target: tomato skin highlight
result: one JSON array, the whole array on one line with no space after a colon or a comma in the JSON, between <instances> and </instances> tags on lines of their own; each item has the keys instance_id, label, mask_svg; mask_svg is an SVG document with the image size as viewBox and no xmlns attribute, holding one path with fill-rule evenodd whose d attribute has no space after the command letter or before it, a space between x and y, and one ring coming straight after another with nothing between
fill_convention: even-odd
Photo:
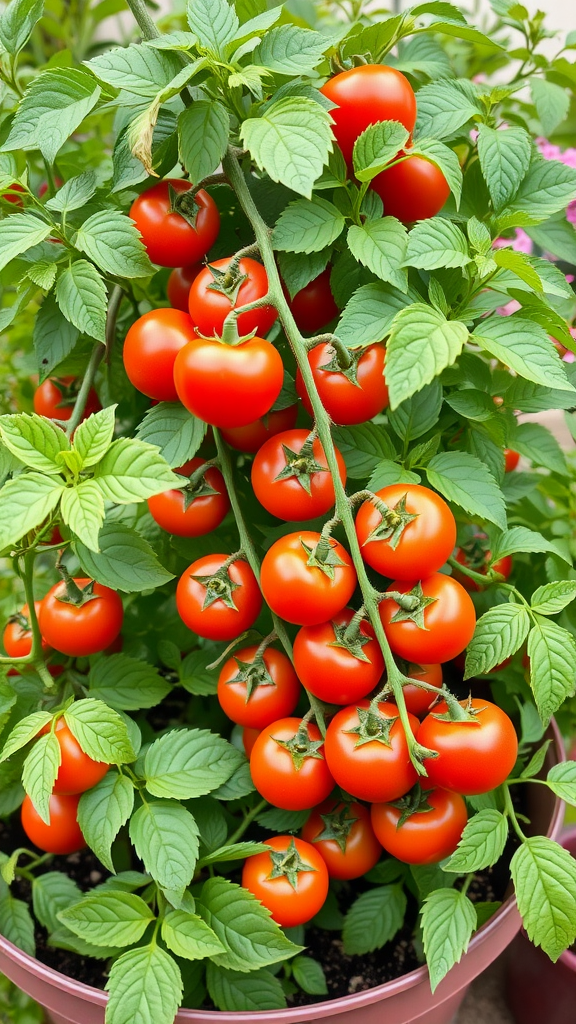
<instances>
[{"instance_id":1,"label":"tomato skin highlight","mask_svg":"<svg viewBox=\"0 0 576 1024\"><path fill-rule=\"evenodd\" d=\"M258 685L247 700L247 682L232 682L239 672L238 662L253 664L259 645L253 645L239 650L225 662L220 672L217 691L219 703L226 714L231 720L243 726L260 731L273 722L291 715L298 701L301 691L300 683L288 657L280 651L272 647L266 648L263 657L264 664L275 685Z\"/></svg>"},{"instance_id":2,"label":"tomato skin highlight","mask_svg":"<svg viewBox=\"0 0 576 1024\"><path fill-rule=\"evenodd\" d=\"M178 613L187 627L202 637L215 640L229 640L234 639L254 624L260 612L262 601L261 594L254 574L248 563L242 559L237 560L229 566L228 573L230 578L238 587L232 591L232 598L236 608L229 608L220 597L204 610L203 606L206 595L206 587L191 577L196 576L209 576L217 572L228 558L224 553L204 556L192 563L182 575L177 585L176 598Z\"/></svg>"},{"instance_id":3,"label":"tomato skin highlight","mask_svg":"<svg viewBox=\"0 0 576 1024\"><path fill-rule=\"evenodd\" d=\"M275 741L290 741L296 736L303 719L295 717L286 717L272 723L262 730L254 744L250 758L250 769L253 782L261 796L274 806L288 810L300 810L309 808L325 800L334 787L334 780L328 768L323 744L318 750L319 757L306 757L299 770L295 767L291 753ZM321 739L320 731L315 724L309 722L307 726L309 739L317 741Z\"/></svg>"},{"instance_id":4,"label":"tomato skin highlight","mask_svg":"<svg viewBox=\"0 0 576 1024\"><path fill-rule=\"evenodd\" d=\"M38 414L54 420L68 421L72 417L76 395L71 396L68 401L65 397L64 391L76 380L72 375L60 378L47 378L36 390L33 397L33 410ZM86 419L92 414L102 408L96 392L92 387L89 392L85 408L82 416L82 420ZM64 405L59 404L66 401Z\"/></svg>"},{"instance_id":5,"label":"tomato skin highlight","mask_svg":"<svg viewBox=\"0 0 576 1024\"><path fill-rule=\"evenodd\" d=\"M149 498L147 502L149 511L156 522L167 532L177 536L192 537L205 535L218 527L228 512L230 505L222 473L215 467L210 467L204 475L205 482L215 490L216 494L199 495L185 510L185 493L177 489L171 489ZM183 476L189 476L206 461L196 457L174 472L182 472Z\"/></svg>"},{"instance_id":6,"label":"tomato skin highlight","mask_svg":"<svg viewBox=\"0 0 576 1024\"><path fill-rule=\"evenodd\" d=\"M96 597L80 607L57 600L66 594L65 582L59 582L52 587L41 603L39 622L41 632L46 641L57 651L75 657L85 656L102 651L114 641L120 632L123 620L123 607L121 599L117 592L99 583L94 583L93 592ZM75 578L75 582L82 590L91 581L87 578Z\"/></svg>"},{"instance_id":7,"label":"tomato skin highlight","mask_svg":"<svg viewBox=\"0 0 576 1024\"><path fill-rule=\"evenodd\" d=\"M410 760L407 743L396 706L390 702L383 701L378 704L382 718L397 718L390 730L391 747L376 740L356 746L357 735L348 732L359 725L358 708L369 709L369 700L363 700L341 709L330 722L325 739L326 760L336 783L353 796L368 802L378 802L395 800L404 795L417 781L417 773ZM419 726L418 718L409 715L410 725L415 736Z\"/></svg>"},{"instance_id":8,"label":"tomato skin highlight","mask_svg":"<svg viewBox=\"0 0 576 1024\"><path fill-rule=\"evenodd\" d=\"M254 494L262 506L273 515L286 521L302 521L318 517L328 512L335 504L334 486L322 444L317 437L312 446L313 460L325 470L310 473L310 495L295 476L279 481L278 476L287 467L287 460L283 450L283 445L295 453L300 453L310 433L307 428L298 428L277 434L268 440L257 453L252 466L251 477ZM346 465L337 447L335 451L342 485L346 483Z\"/></svg>"},{"instance_id":9,"label":"tomato skin highlight","mask_svg":"<svg viewBox=\"0 0 576 1024\"><path fill-rule=\"evenodd\" d=\"M197 205L194 228L180 213L170 211L169 184L178 193L188 192L192 187L191 182L181 179L164 179L140 194L131 207L129 214L139 231L151 261L157 265L168 267L181 267L200 261L214 244L218 236L220 224L220 215L214 200L204 190L200 190L195 197Z\"/></svg>"},{"instance_id":10,"label":"tomato skin highlight","mask_svg":"<svg viewBox=\"0 0 576 1024\"><path fill-rule=\"evenodd\" d=\"M454 579L437 572L421 581L424 596L433 598L435 602L424 609L424 630L411 620L390 622L399 609L397 603L392 598L380 602L379 611L389 644L393 652L407 661L414 661L419 664L442 663L453 659L469 644L475 628L476 616L474 606L466 590ZM416 586L416 581L397 580L386 590L408 593Z\"/></svg>"},{"instance_id":11,"label":"tomato skin highlight","mask_svg":"<svg viewBox=\"0 0 576 1024\"><path fill-rule=\"evenodd\" d=\"M408 79L400 72L387 66L376 64L367 64L336 75L321 87L321 92L338 106L330 111L334 122L333 133L348 165L352 165L353 146L358 136L372 124L386 120L398 120L410 133L414 128L416 117L416 97Z\"/></svg>"},{"instance_id":12,"label":"tomato skin highlight","mask_svg":"<svg viewBox=\"0 0 576 1024\"><path fill-rule=\"evenodd\" d=\"M87 755L82 749L63 718L59 718L55 728L55 734L59 744L61 753L61 763L53 789L53 794L66 795L81 794L96 785L106 774L110 766L106 763L96 761ZM50 723L41 729L39 735L44 735L50 732Z\"/></svg>"},{"instance_id":13,"label":"tomato skin highlight","mask_svg":"<svg viewBox=\"0 0 576 1024\"><path fill-rule=\"evenodd\" d=\"M325 861L330 878L345 880L361 877L373 868L380 858L382 848L374 833L367 808L356 802L349 803L347 818L357 818L346 838L345 852L334 838L315 841L317 836L321 835L325 827L321 815L339 811L346 805L335 800L329 800L313 809L301 832L301 838L315 847Z\"/></svg>"},{"instance_id":14,"label":"tomato skin highlight","mask_svg":"<svg viewBox=\"0 0 576 1024\"><path fill-rule=\"evenodd\" d=\"M196 263L173 269L168 279L167 286L167 297L172 308L176 309L189 314L189 294L190 288L195 278L204 268L202 263Z\"/></svg>"},{"instance_id":15,"label":"tomato skin highlight","mask_svg":"<svg viewBox=\"0 0 576 1024\"><path fill-rule=\"evenodd\" d=\"M29 622L29 607L26 603L18 613L28 621L28 627L25 628L16 621L9 621L4 628L3 639L4 648L8 656L12 658L27 657L31 653L33 639L32 632ZM35 609L38 618L41 606L41 601L35 601ZM50 646L43 638L42 643L42 650L46 651L50 650Z\"/></svg>"},{"instance_id":16,"label":"tomato skin highlight","mask_svg":"<svg viewBox=\"0 0 576 1024\"><path fill-rule=\"evenodd\" d=\"M477 795L494 789L507 779L516 761L518 746L516 731L510 717L500 708L491 702L475 698L471 702L471 708L476 711L475 722L444 722L437 719L433 714L445 714L448 709L445 702L440 702L421 724L417 735L417 741L431 750L438 751L439 756L424 762L431 784L465 795ZM467 702L461 702L463 707L468 707Z\"/></svg>"},{"instance_id":17,"label":"tomato skin highlight","mask_svg":"<svg viewBox=\"0 0 576 1024\"><path fill-rule=\"evenodd\" d=\"M189 312L200 333L206 336L222 336L225 318L231 311L265 297L268 291L268 278L263 265L246 256L239 261L239 273L246 276L239 289L234 303L224 294L210 287L214 282L214 277L209 267L205 267L192 283L189 294ZM237 319L238 333L242 336L254 333L262 337L267 334L277 318L277 310L272 306L268 305L242 314ZM231 257L214 261L211 266L223 272L227 270L232 261Z\"/></svg>"},{"instance_id":18,"label":"tomato skin highlight","mask_svg":"<svg viewBox=\"0 0 576 1024\"><path fill-rule=\"evenodd\" d=\"M288 849L289 845L293 841L303 863L308 865L314 870L298 872L296 891L285 875L275 878L270 878L273 865L270 855L266 853L256 854L246 859L242 874L242 886L247 889L271 911L273 920L283 927L295 927L311 919L320 910L326 899L329 885L329 876L324 860L314 846L291 836L276 836L264 842L274 850L284 851Z\"/></svg>"},{"instance_id":19,"label":"tomato skin highlight","mask_svg":"<svg viewBox=\"0 0 576 1024\"><path fill-rule=\"evenodd\" d=\"M344 608L334 616L333 620L302 627L296 635L293 651L295 669L301 681L310 692L321 700L330 703L346 705L364 697L374 689L384 672L384 659L370 623L364 619L360 627L361 636L370 638L368 643L362 646L362 653L368 658L368 662L359 659L343 647L331 646L335 640L334 622L339 626L348 626L355 612L349 608Z\"/></svg>"},{"instance_id":20,"label":"tomato skin highlight","mask_svg":"<svg viewBox=\"0 0 576 1024\"><path fill-rule=\"evenodd\" d=\"M362 354L358 362L357 371L358 387L354 384L342 373L323 369L332 359L332 349L329 343L325 342L314 347L308 354L308 359L322 403L334 422L340 425L352 425L362 423L372 418L388 406L389 398L384 374L385 360L385 347L380 342L369 346ZM299 368L296 375L296 386L297 392L309 414L313 415L312 407Z\"/></svg>"},{"instance_id":21,"label":"tomato skin highlight","mask_svg":"<svg viewBox=\"0 0 576 1024\"><path fill-rule=\"evenodd\" d=\"M211 425L225 428L246 426L269 411L279 395L283 385L284 369L280 355L275 347L262 338L256 337L232 347L215 340L198 338L189 342L177 355L174 365L174 382L178 398L189 411Z\"/></svg>"},{"instance_id":22,"label":"tomato skin highlight","mask_svg":"<svg viewBox=\"0 0 576 1024\"><path fill-rule=\"evenodd\" d=\"M296 423L299 405L295 404L281 410L272 410L262 417L243 427L229 428L221 428L221 434L226 443L237 450L248 453L256 453L267 440L279 433L293 428Z\"/></svg>"},{"instance_id":23,"label":"tomato skin highlight","mask_svg":"<svg viewBox=\"0 0 576 1024\"><path fill-rule=\"evenodd\" d=\"M322 569L307 565L308 556L301 542L313 549L320 538L320 533L305 530L281 537L267 551L261 566L261 586L264 597L270 608L286 621L299 625L310 625L331 619L349 602L356 585L356 574L351 557L339 542L331 540L331 546L344 564L335 566L333 581Z\"/></svg>"},{"instance_id":24,"label":"tomato skin highlight","mask_svg":"<svg viewBox=\"0 0 576 1024\"><path fill-rule=\"evenodd\" d=\"M23 829L33 845L46 852L63 855L74 853L84 848L86 843L77 821L77 812L80 795L61 795L55 794L50 797L50 825L45 823L35 809L28 795L24 799L21 810L21 818Z\"/></svg>"},{"instance_id":25,"label":"tomato skin highlight","mask_svg":"<svg viewBox=\"0 0 576 1024\"><path fill-rule=\"evenodd\" d=\"M440 212L449 196L450 188L441 170L432 162L418 155L408 156L407 159L382 172L371 181L370 186L380 197L384 204L384 215L397 217L403 224L430 218Z\"/></svg>"},{"instance_id":26,"label":"tomato skin highlight","mask_svg":"<svg viewBox=\"0 0 576 1024\"><path fill-rule=\"evenodd\" d=\"M434 693L421 688L416 685L406 684L403 688L403 693L407 709L410 713L419 716L427 712L432 702L436 699ZM443 679L442 665L438 664L409 664L407 675L412 678L419 679L441 689Z\"/></svg>"},{"instance_id":27,"label":"tomato skin highlight","mask_svg":"<svg viewBox=\"0 0 576 1024\"><path fill-rule=\"evenodd\" d=\"M312 334L317 333L339 315L339 308L336 304L330 286L331 267L327 266L321 274L310 282L289 301L289 305L296 324L300 331Z\"/></svg>"},{"instance_id":28,"label":"tomato skin highlight","mask_svg":"<svg viewBox=\"0 0 576 1024\"><path fill-rule=\"evenodd\" d=\"M459 794L441 789L434 789L425 797L433 809L414 813L398 828L402 811L388 803L373 804L371 808L371 823L377 838L385 850L401 862L412 864L429 864L439 862L453 853L457 846L468 819L466 804Z\"/></svg>"},{"instance_id":29,"label":"tomato skin highlight","mask_svg":"<svg viewBox=\"0 0 576 1024\"><path fill-rule=\"evenodd\" d=\"M517 466L520 460L520 456L518 452L506 448L504 449L505 465L505 472L507 473L513 471Z\"/></svg>"},{"instance_id":30,"label":"tomato skin highlight","mask_svg":"<svg viewBox=\"0 0 576 1024\"><path fill-rule=\"evenodd\" d=\"M138 391L158 401L178 402L178 395L174 381L174 366L177 355L187 344L197 338L195 328L189 315L176 309L162 308L149 311L137 320L128 331L124 343L123 356L124 366L130 381Z\"/></svg>"},{"instance_id":31,"label":"tomato skin highlight","mask_svg":"<svg viewBox=\"0 0 576 1024\"><path fill-rule=\"evenodd\" d=\"M356 532L364 561L383 575L398 580L407 580L427 577L440 568L451 554L456 542L456 521L447 503L433 491L426 487L416 484L393 484L376 492L376 496L393 509L405 498L406 511L418 516L406 525L395 547L387 539L377 540L368 540L369 536L382 522L382 515L371 501L365 501L359 509L356 519Z\"/></svg>"}]
</instances>

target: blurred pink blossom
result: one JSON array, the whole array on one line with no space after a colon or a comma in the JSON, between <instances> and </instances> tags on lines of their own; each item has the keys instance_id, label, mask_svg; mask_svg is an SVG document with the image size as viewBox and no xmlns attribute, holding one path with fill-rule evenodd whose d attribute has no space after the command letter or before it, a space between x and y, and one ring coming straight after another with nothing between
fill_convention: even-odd
<instances>
[{"instance_id":1,"label":"blurred pink blossom","mask_svg":"<svg viewBox=\"0 0 576 1024\"><path fill-rule=\"evenodd\" d=\"M532 241L525 231L520 228L515 228L515 239L498 238L493 243L493 248L501 248L509 246L514 250L529 255L533 252L533 245Z\"/></svg>"},{"instance_id":2,"label":"blurred pink blossom","mask_svg":"<svg viewBox=\"0 0 576 1024\"><path fill-rule=\"evenodd\" d=\"M515 312L521 308L521 304L516 300L510 300L506 305L497 308L497 313L502 316L508 316Z\"/></svg>"}]
</instances>

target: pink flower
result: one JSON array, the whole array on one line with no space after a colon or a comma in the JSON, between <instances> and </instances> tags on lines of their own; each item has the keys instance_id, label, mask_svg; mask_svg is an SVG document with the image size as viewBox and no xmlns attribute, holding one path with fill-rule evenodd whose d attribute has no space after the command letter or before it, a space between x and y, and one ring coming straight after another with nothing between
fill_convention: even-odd
<instances>
[{"instance_id":1,"label":"pink flower","mask_svg":"<svg viewBox=\"0 0 576 1024\"><path fill-rule=\"evenodd\" d=\"M530 238L522 228L515 228L515 239L498 238L493 243L493 248L500 248L509 247L518 252L530 255L533 250L533 244Z\"/></svg>"},{"instance_id":2,"label":"pink flower","mask_svg":"<svg viewBox=\"0 0 576 1024\"><path fill-rule=\"evenodd\" d=\"M572 201L568 206L566 212L567 220L571 223L576 225L576 201Z\"/></svg>"},{"instance_id":3,"label":"pink flower","mask_svg":"<svg viewBox=\"0 0 576 1024\"><path fill-rule=\"evenodd\" d=\"M521 308L521 304L516 300L510 300L506 305L497 308L497 313L502 316L508 316L515 312Z\"/></svg>"}]
</instances>

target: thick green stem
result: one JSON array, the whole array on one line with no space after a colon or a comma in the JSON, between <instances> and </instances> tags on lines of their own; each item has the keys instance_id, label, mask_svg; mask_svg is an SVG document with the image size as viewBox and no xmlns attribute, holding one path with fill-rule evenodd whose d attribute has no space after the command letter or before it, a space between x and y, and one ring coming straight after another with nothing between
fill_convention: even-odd
<instances>
[{"instance_id":1,"label":"thick green stem","mask_svg":"<svg viewBox=\"0 0 576 1024\"><path fill-rule=\"evenodd\" d=\"M127 3L141 31L144 40L150 40L159 37L161 34L149 14L144 0L127 0Z\"/></svg>"},{"instance_id":2,"label":"thick green stem","mask_svg":"<svg viewBox=\"0 0 576 1024\"><path fill-rule=\"evenodd\" d=\"M233 845L242 837L252 821L268 807L268 803L264 798L247 814L238 828L226 841L226 845Z\"/></svg>"},{"instance_id":3,"label":"thick green stem","mask_svg":"<svg viewBox=\"0 0 576 1024\"><path fill-rule=\"evenodd\" d=\"M506 783L502 787L504 797L505 809L506 813L510 820L515 831L522 842L526 842L526 837L520 826L514 809L509 789Z\"/></svg>"},{"instance_id":4,"label":"thick green stem","mask_svg":"<svg viewBox=\"0 0 576 1024\"><path fill-rule=\"evenodd\" d=\"M81 422L90 390L93 384L97 369L105 353L105 347L102 343L98 342L94 346L90 360L79 391L76 400L72 414L66 426L66 434L68 438L71 438L75 430Z\"/></svg>"},{"instance_id":5,"label":"thick green stem","mask_svg":"<svg viewBox=\"0 0 576 1024\"><path fill-rule=\"evenodd\" d=\"M32 638L32 646L29 654L20 658L9 658L5 656L0 656L0 664L33 664L44 684L46 690L54 690L54 681L45 664L42 649L42 639L35 607L33 579L34 579L34 565L36 554L35 548L30 548L24 557L23 580Z\"/></svg>"}]
</instances>

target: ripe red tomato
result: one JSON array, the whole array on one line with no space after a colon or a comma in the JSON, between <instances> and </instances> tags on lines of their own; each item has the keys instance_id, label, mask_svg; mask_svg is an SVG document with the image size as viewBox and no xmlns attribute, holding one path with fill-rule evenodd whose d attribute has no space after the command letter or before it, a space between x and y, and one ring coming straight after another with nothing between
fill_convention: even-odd
<instances>
[{"instance_id":1,"label":"ripe red tomato","mask_svg":"<svg viewBox=\"0 0 576 1024\"><path fill-rule=\"evenodd\" d=\"M70 375L62 378L46 379L36 390L33 397L33 407L35 412L48 418L67 422L71 418L79 387L79 381ZM102 408L94 388L90 389L82 418L84 420L89 416Z\"/></svg>"},{"instance_id":2,"label":"ripe red tomato","mask_svg":"<svg viewBox=\"0 0 576 1024\"><path fill-rule=\"evenodd\" d=\"M24 799L21 810L21 818L23 829L33 845L46 852L64 855L79 851L85 847L86 843L77 821L77 812L80 795L60 795L56 794L51 796L49 805L50 815L50 825L45 823L35 809L28 795Z\"/></svg>"},{"instance_id":3,"label":"ripe red tomato","mask_svg":"<svg viewBox=\"0 0 576 1024\"><path fill-rule=\"evenodd\" d=\"M504 449L505 463L505 472L510 472L514 470L517 466L519 462L520 458L519 453L507 448Z\"/></svg>"},{"instance_id":4,"label":"ripe red tomato","mask_svg":"<svg viewBox=\"0 0 576 1024\"><path fill-rule=\"evenodd\" d=\"M419 664L440 663L454 659L468 644L475 630L476 616L474 606L467 592L452 578L440 573L435 573L420 582L424 598L434 600L424 609L423 628L410 619L393 622L393 617L401 610L395 600L385 599L380 603L379 610L389 644L393 652L408 661L414 661ZM402 580L393 582L387 590L408 594L417 586L416 582Z\"/></svg>"},{"instance_id":5,"label":"ripe red tomato","mask_svg":"<svg viewBox=\"0 0 576 1024\"><path fill-rule=\"evenodd\" d=\"M64 582L59 582L51 588L41 603L39 623L42 634L46 641L59 652L76 657L86 656L102 651L115 640L121 630L123 619L123 605L118 592L98 583L93 584L93 598L80 606L60 600L66 596L66 586ZM74 582L83 590L91 581L88 578L75 578Z\"/></svg>"},{"instance_id":6,"label":"ripe red tomato","mask_svg":"<svg viewBox=\"0 0 576 1024\"><path fill-rule=\"evenodd\" d=\"M295 927L311 919L322 907L328 894L329 878L325 863L319 852L312 845L291 836L277 836L265 841L271 849L271 853L260 853L247 858L243 867L242 885L270 910L273 919L283 927Z\"/></svg>"},{"instance_id":7,"label":"ripe red tomato","mask_svg":"<svg viewBox=\"0 0 576 1024\"><path fill-rule=\"evenodd\" d=\"M195 278L203 268L203 263L195 263L188 266L175 268L171 273L168 279L167 286L167 298L173 308L189 313L189 293L191 285Z\"/></svg>"},{"instance_id":8,"label":"ripe red tomato","mask_svg":"<svg viewBox=\"0 0 576 1024\"><path fill-rule=\"evenodd\" d=\"M403 222L407 223L432 217L442 209L450 193L450 188L443 173L437 165L418 155L409 156L407 151L407 159L383 171L372 180L371 187L380 197L384 204L384 215L396 217Z\"/></svg>"},{"instance_id":9,"label":"ripe red tomato","mask_svg":"<svg viewBox=\"0 0 576 1024\"><path fill-rule=\"evenodd\" d=\"M385 355L385 346L380 343L374 344L363 350L356 366L357 385L341 371L325 368L332 364L334 356L333 350L329 343L323 343L314 347L308 354L308 359L322 404L334 422L341 425L350 425L362 423L372 418L388 406L388 391L384 377ZM296 388L306 410L312 415L312 406L308 397L301 373L298 368L296 378Z\"/></svg>"},{"instance_id":10,"label":"ripe red tomato","mask_svg":"<svg viewBox=\"0 0 576 1024\"><path fill-rule=\"evenodd\" d=\"M346 792L360 799L372 802L396 800L410 789L417 780L417 773L410 760L408 746L396 705L389 702L380 702L378 719L369 714L370 702L362 699L357 705L350 705L341 709L330 722L325 741L326 760L336 783ZM418 718L410 715L410 725L415 736L419 725ZM368 738L374 733L376 738L364 741L363 730ZM394 720L391 728L387 722L390 718Z\"/></svg>"},{"instance_id":11,"label":"ripe red tomato","mask_svg":"<svg viewBox=\"0 0 576 1024\"><path fill-rule=\"evenodd\" d=\"M367 64L338 74L323 85L320 91L338 106L330 112L334 122L333 133L347 163L351 166L354 142L370 125L387 120L397 120L411 133L416 119L416 97L408 79L400 72L390 67L377 64Z\"/></svg>"},{"instance_id":12,"label":"ripe red tomato","mask_svg":"<svg viewBox=\"0 0 576 1024\"><path fill-rule=\"evenodd\" d=\"M189 314L175 309L162 308L149 311L137 320L130 328L125 339L123 353L124 366L130 381L138 391L158 401L177 402L178 396L174 381L174 366L177 355L187 344L198 337Z\"/></svg>"},{"instance_id":13,"label":"ripe red tomato","mask_svg":"<svg viewBox=\"0 0 576 1024\"><path fill-rule=\"evenodd\" d=\"M491 557L491 552L485 549L481 551L481 561L470 555L463 548L458 548L454 555L457 562L474 570L482 575L486 575ZM511 556L505 556L494 563L491 568L507 579L511 574L513 562ZM481 585L463 573L454 570L453 575L464 588L471 592L476 592L484 589Z\"/></svg>"},{"instance_id":14,"label":"ripe red tomato","mask_svg":"<svg viewBox=\"0 0 576 1024\"><path fill-rule=\"evenodd\" d=\"M13 193L17 193L26 194L26 190L19 182L14 182L8 187L11 189L11 193L5 192L2 193L2 198L8 202L19 207L23 207L23 202L20 196Z\"/></svg>"},{"instance_id":15,"label":"ripe red tomato","mask_svg":"<svg viewBox=\"0 0 576 1024\"><path fill-rule=\"evenodd\" d=\"M247 758L250 758L255 742L259 735L261 730L248 727L244 727L242 731L242 739L243 745Z\"/></svg>"},{"instance_id":16,"label":"ripe red tomato","mask_svg":"<svg viewBox=\"0 0 576 1024\"><path fill-rule=\"evenodd\" d=\"M264 597L272 611L287 621L299 625L310 625L329 620L345 606L353 594L356 584L356 573L350 556L340 543L331 538L332 558L336 557L341 564L322 568L310 563L313 551L320 538L320 534L312 531L303 531L289 534L276 541L269 549L264 558L261 569L261 586Z\"/></svg>"},{"instance_id":17,"label":"ripe red tomato","mask_svg":"<svg viewBox=\"0 0 576 1024\"><path fill-rule=\"evenodd\" d=\"M9 657L16 658L29 656L32 646L32 633L29 620L29 607L26 603L20 611L9 619L3 634L4 649ZM50 645L43 639L41 648L45 651L50 650ZM41 601L35 601L35 608L37 617L39 616Z\"/></svg>"},{"instance_id":18,"label":"ripe red tomato","mask_svg":"<svg viewBox=\"0 0 576 1024\"><path fill-rule=\"evenodd\" d=\"M470 706L474 713L474 721L442 721L434 716L446 714L448 707L443 701L421 723L417 736L418 742L429 749L437 751L440 756L424 761L431 784L466 795L474 795L486 792L495 788L505 781L515 764L518 748L518 742L513 723L506 713L496 705L488 701L475 698L471 700ZM468 701L461 701L462 707L468 707Z\"/></svg>"},{"instance_id":19,"label":"ripe red tomato","mask_svg":"<svg viewBox=\"0 0 576 1024\"><path fill-rule=\"evenodd\" d=\"M141 235L151 261L157 265L169 267L182 267L200 261L216 241L219 232L220 218L217 206L209 194L201 189L195 196L196 204L193 208L191 216L194 226L178 212L173 212L169 185L179 194L189 191L193 187L189 181L171 178L160 181L142 193L131 206L130 215Z\"/></svg>"},{"instance_id":20,"label":"ripe red tomato","mask_svg":"<svg viewBox=\"0 0 576 1024\"><path fill-rule=\"evenodd\" d=\"M243 427L230 428L221 430L221 434L224 440L232 447L243 452L257 452L267 440L279 433L295 426L298 412L298 404L293 404L284 409L270 411L263 417Z\"/></svg>"},{"instance_id":21,"label":"ripe red tomato","mask_svg":"<svg viewBox=\"0 0 576 1024\"><path fill-rule=\"evenodd\" d=\"M403 687L403 693L407 709L411 714L420 715L428 711L430 705L435 698L433 693L414 685L408 684ZM438 664L427 664L421 665L413 663L407 666L406 675L411 678L418 679L436 687L441 688L443 680L442 666Z\"/></svg>"},{"instance_id":22,"label":"ripe red tomato","mask_svg":"<svg viewBox=\"0 0 576 1024\"><path fill-rule=\"evenodd\" d=\"M201 494L193 498L187 508L185 503L192 495L184 490L171 489L148 499L148 508L155 521L167 532L177 536L194 537L206 534L217 528L226 516L230 505L223 477L219 469L211 466L201 479L216 493ZM204 464L205 460L195 457L177 470L184 478L189 476L197 469Z\"/></svg>"},{"instance_id":23,"label":"ripe red tomato","mask_svg":"<svg viewBox=\"0 0 576 1024\"><path fill-rule=\"evenodd\" d=\"M387 852L399 860L411 864L427 864L439 862L453 853L457 846L468 818L465 802L459 794L440 789L433 789L425 794L426 806L415 811L400 825L402 810L388 803L373 804L371 810L372 826L379 841Z\"/></svg>"},{"instance_id":24,"label":"ripe red tomato","mask_svg":"<svg viewBox=\"0 0 576 1024\"><path fill-rule=\"evenodd\" d=\"M314 845L326 863L330 878L345 880L361 877L373 868L380 858L382 848L375 835L371 824L369 811L362 805L356 802L344 803L329 799L327 802L313 809L301 832L302 839Z\"/></svg>"},{"instance_id":25,"label":"ripe red tomato","mask_svg":"<svg viewBox=\"0 0 576 1024\"><path fill-rule=\"evenodd\" d=\"M223 273L229 268L232 258L218 259L202 270L191 285L189 296L189 312L200 333L206 336L222 336L225 318L230 312L266 296L268 291L268 279L264 267L254 259L242 258L239 263L238 271L240 276L245 278L237 291L233 288L233 298L211 287L215 282L215 276L210 267ZM277 310L270 305L241 314L237 320L238 331L241 336L248 335L254 332L260 336L265 336L277 318Z\"/></svg>"},{"instance_id":26,"label":"ripe red tomato","mask_svg":"<svg viewBox=\"0 0 576 1024\"><path fill-rule=\"evenodd\" d=\"M381 513L371 501L364 502L360 508L356 520L356 530L363 558L370 566L389 578L404 580L424 578L439 569L450 555L456 542L456 525L454 517L447 503L433 491L418 484L393 484L376 492L376 496L386 504L392 513L388 522L384 523ZM415 517L405 525L399 537L394 531L396 526L401 527L403 511ZM385 534L381 540L378 534L371 540L371 536L377 530Z\"/></svg>"},{"instance_id":27,"label":"ripe red tomato","mask_svg":"<svg viewBox=\"0 0 576 1024\"><path fill-rule=\"evenodd\" d=\"M317 438L302 451L311 433L305 428L296 428L277 434L268 440L257 453L252 466L251 479L255 496L267 511L281 519L288 521L302 521L312 519L325 514L335 505L334 485L322 444ZM339 450L335 449L341 483L346 483L346 465Z\"/></svg>"},{"instance_id":28,"label":"ripe red tomato","mask_svg":"<svg viewBox=\"0 0 576 1024\"><path fill-rule=\"evenodd\" d=\"M348 704L364 697L373 690L379 681L384 670L384 660L372 627L368 621L363 620L360 626L360 639L357 656L339 644L355 613L351 608L344 608L334 616L333 620L313 625L303 626L297 634L294 643L294 665L300 680L308 690L322 701L335 704Z\"/></svg>"},{"instance_id":29,"label":"ripe red tomato","mask_svg":"<svg viewBox=\"0 0 576 1024\"><path fill-rule=\"evenodd\" d=\"M299 810L309 808L323 801L331 792L334 787L334 781L327 764L321 735L317 725L307 722L307 732L310 748L309 755L305 750L306 744L300 745L298 735L302 722L302 718L286 717L268 725L255 741L250 758L250 770L255 787L262 796L274 806L289 810Z\"/></svg>"},{"instance_id":30,"label":"ripe red tomato","mask_svg":"<svg viewBox=\"0 0 576 1024\"><path fill-rule=\"evenodd\" d=\"M276 348L261 337L254 337L233 347L219 341L200 338L189 342L178 354L174 366L174 379L177 395L188 410L206 422L218 427L243 427L267 413L275 402L282 388L284 371L282 360Z\"/></svg>"},{"instance_id":31,"label":"ripe red tomato","mask_svg":"<svg viewBox=\"0 0 576 1024\"><path fill-rule=\"evenodd\" d=\"M300 683L289 659L283 652L271 647L267 647L260 662L254 663L259 646L253 645L238 651L223 664L218 681L218 699L226 715L234 722L259 731L274 722L291 714L296 706L301 692Z\"/></svg>"},{"instance_id":32,"label":"ripe red tomato","mask_svg":"<svg viewBox=\"0 0 576 1024\"><path fill-rule=\"evenodd\" d=\"M208 582L209 578L220 572L228 557L224 554L213 554L204 556L192 563L182 575L177 585L176 602L180 616L188 628L202 637L215 640L233 640L254 624L260 612L262 599L256 578L248 563L242 559L235 560L216 580ZM207 582L200 582L205 577Z\"/></svg>"},{"instance_id":33,"label":"ripe red tomato","mask_svg":"<svg viewBox=\"0 0 576 1024\"><path fill-rule=\"evenodd\" d=\"M68 727L63 717L56 723L55 734L59 744L61 753L61 762L58 774L54 784L53 793L63 795L80 794L96 785L106 774L109 768L107 763L95 761L84 752ZM39 735L50 733L50 723L41 729Z\"/></svg>"},{"instance_id":34,"label":"ripe red tomato","mask_svg":"<svg viewBox=\"0 0 576 1024\"><path fill-rule=\"evenodd\" d=\"M322 273L294 295L289 304L294 319L300 331L313 334L317 333L333 320L339 313L339 309L334 299L330 285L331 269L329 265Z\"/></svg>"},{"instance_id":35,"label":"ripe red tomato","mask_svg":"<svg viewBox=\"0 0 576 1024\"><path fill-rule=\"evenodd\" d=\"M38 189L38 197L43 198L48 191L48 184L46 181L42 181ZM56 189L60 189L64 184L62 179L55 175L54 182Z\"/></svg>"}]
</instances>

